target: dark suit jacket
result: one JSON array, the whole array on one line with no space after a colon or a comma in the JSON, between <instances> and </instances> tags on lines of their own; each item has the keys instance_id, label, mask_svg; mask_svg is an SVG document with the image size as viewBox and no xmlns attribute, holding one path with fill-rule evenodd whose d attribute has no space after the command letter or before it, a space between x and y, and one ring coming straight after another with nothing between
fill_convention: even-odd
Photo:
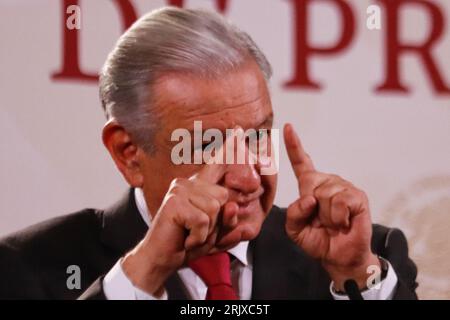
<instances>
[{"instance_id":1,"label":"dark suit jacket","mask_svg":"<svg viewBox=\"0 0 450 320\"><path fill-rule=\"evenodd\" d=\"M133 189L114 206L106 210L87 209L43 222L8 236L0 240L0 299L105 299L101 284L103 277L121 257L144 237L147 227L140 215L136 206ZM258 237L250 242L253 258L253 276L252 299L332 299L329 289L330 279L318 261L311 258L289 240L285 232L285 210L274 206L266 220ZM415 289L417 285L415 281L417 272L416 266L408 257L407 241L400 230L373 225L372 250L390 261L398 276L399 280L395 298L400 299L416 299ZM167 281L166 286L170 299L187 299L185 288L176 274ZM67 283L68 275L67 268L71 265L78 265L81 271L81 289L68 290Z\"/></svg>"}]
</instances>

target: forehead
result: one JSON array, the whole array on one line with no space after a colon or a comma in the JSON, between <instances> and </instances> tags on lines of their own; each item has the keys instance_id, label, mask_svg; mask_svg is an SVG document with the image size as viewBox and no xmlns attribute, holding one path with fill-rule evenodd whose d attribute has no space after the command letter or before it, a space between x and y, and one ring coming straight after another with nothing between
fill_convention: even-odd
<instances>
[{"instance_id":1,"label":"forehead","mask_svg":"<svg viewBox=\"0 0 450 320\"><path fill-rule=\"evenodd\" d=\"M155 87L156 97L156 108L165 129L170 130L177 128L192 129L194 121L202 121L203 128L217 128L222 130L239 125L244 128L249 128L260 124L272 116L272 107L266 82L257 65L253 63L249 63L238 70L227 74L217 79L206 79L187 74L168 74L160 78Z\"/></svg>"}]
</instances>

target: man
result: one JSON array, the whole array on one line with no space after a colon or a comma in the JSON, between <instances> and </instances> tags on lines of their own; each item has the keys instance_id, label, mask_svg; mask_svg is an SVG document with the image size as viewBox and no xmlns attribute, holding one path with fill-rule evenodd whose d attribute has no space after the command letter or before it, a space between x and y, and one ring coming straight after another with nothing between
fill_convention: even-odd
<instances>
[{"instance_id":1,"label":"man","mask_svg":"<svg viewBox=\"0 0 450 320\"><path fill-rule=\"evenodd\" d=\"M366 194L338 176L318 172L304 150L292 126L286 125L283 132L287 152L298 182L299 195L286 210L273 205L278 176L260 174L264 164L261 160L236 164L205 163L176 165L171 157L175 143L170 135L181 127L193 131L195 121L201 121L204 129L219 129L222 133L229 129L255 129L269 134L258 138L270 143L273 114L267 83L271 75L270 64L249 36L217 15L204 11L166 8L146 14L124 34L108 57L101 74L100 95L108 121L103 129L103 141L118 169L131 187L127 195L112 208L105 210L88 209L39 224L4 238L0 243L1 298L83 299L347 299L345 282L351 278L366 299L416 298L416 267L408 257L407 242L401 231L372 224ZM69 266L77 266L81 272L79 286L70 284ZM379 270L379 280L373 287L370 282L371 270ZM248 146L244 140L244 154L249 154ZM221 146L227 146L230 137Z\"/></svg>"}]
</instances>

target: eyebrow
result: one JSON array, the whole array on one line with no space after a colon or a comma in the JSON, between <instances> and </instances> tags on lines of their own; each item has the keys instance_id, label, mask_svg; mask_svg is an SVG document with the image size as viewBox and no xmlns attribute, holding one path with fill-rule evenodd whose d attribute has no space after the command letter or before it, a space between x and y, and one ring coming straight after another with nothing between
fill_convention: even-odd
<instances>
[{"instance_id":1,"label":"eyebrow","mask_svg":"<svg viewBox=\"0 0 450 320\"><path fill-rule=\"evenodd\" d=\"M256 128L272 127L274 122L274 114L272 113L270 113L262 122L255 126L253 127ZM192 128L188 130L191 135L193 135L195 131L194 130L193 128ZM203 132L212 128L202 128ZM220 131L224 132L223 130ZM229 129L231 129L230 127Z\"/></svg>"}]
</instances>

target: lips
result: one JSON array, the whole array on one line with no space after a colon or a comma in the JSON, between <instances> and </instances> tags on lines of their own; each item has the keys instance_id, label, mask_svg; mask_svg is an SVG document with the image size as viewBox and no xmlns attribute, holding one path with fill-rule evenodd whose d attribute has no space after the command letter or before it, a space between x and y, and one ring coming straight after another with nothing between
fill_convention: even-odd
<instances>
[{"instance_id":1,"label":"lips","mask_svg":"<svg viewBox=\"0 0 450 320\"><path fill-rule=\"evenodd\" d=\"M230 197L231 201L235 201L239 206L240 208L245 207L246 207L250 204L256 200L258 200L262 196L264 192L264 187L260 186L257 191L254 192L250 194L244 194L240 193L235 197Z\"/></svg>"},{"instance_id":2,"label":"lips","mask_svg":"<svg viewBox=\"0 0 450 320\"><path fill-rule=\"evenodd\" d=\"M240 216L244 216L253 214L257 212L260 206L260 202L258 198L256 198L251 201L241 204L239 204L239 208L238 215Z\"/></svg>"}]
</instances>

